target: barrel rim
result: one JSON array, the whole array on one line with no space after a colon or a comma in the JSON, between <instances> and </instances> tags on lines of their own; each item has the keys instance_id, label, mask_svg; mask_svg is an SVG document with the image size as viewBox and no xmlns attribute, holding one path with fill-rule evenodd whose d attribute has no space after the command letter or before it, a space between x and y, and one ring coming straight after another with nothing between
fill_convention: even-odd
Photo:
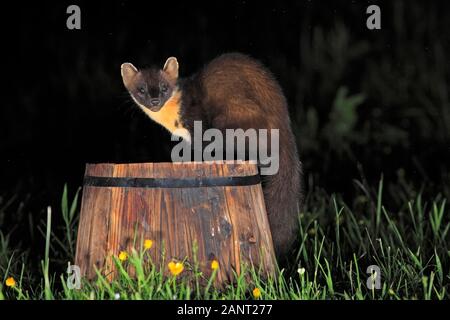
<instances>
[{"instance_id":1,"label":"barrel rim","mask_svg":"<svg viewBox=\"0 0 450 320\"><path fill-rule=\"evenodd\" d=\"M84 177L84 186L95 187L108 187L131 188L189 188L231 186L247 186L256 185L261 182L261 178L259 174L243 176L209 177L197 177L175 178L149 178L127 177L115 177L93 176L88 175Z\"/></svg>"}]
</instances>

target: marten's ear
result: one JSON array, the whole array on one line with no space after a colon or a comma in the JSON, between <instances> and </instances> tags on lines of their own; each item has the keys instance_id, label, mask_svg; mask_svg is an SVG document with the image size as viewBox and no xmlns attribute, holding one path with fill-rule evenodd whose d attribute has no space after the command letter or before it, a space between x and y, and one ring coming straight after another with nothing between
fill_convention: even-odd
<instances>
[{"instance_id":1,"label":"marten's ear","mask_svg":"<svg viewBox=\"0 0 450 320\"><path fill-rule=\"evenodd\" d=\"M121 73L124 85L128 89L133 79L138 72L138 70L133 64L129 63L123 63L121 66Z\"/></svg>"},{"instance_id":2,"label":"marten's ear","mask_svg":"<svg viewBox=\"0 0 450 320\"><path fill-rule=\"evenodd\" d=\"M172 80L177 80L178 76L178 72L179 66L177 59L174 57L169 57L166 61L163 70Z\"/></svg>"}]
</instances>

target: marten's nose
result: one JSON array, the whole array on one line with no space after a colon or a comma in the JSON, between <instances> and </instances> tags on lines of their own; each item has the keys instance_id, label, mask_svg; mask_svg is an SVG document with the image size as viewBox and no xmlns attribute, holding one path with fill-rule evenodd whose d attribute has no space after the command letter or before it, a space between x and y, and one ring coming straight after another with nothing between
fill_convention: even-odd
<instances>
[{"instance_id":1,"label":"marten's nose","mask_svg":"<svg viewBox=\"0 0 450 320\"><path fill-rule=\"evenodd\" d=\"M160 104L160 100L158 99L151 99L150 102L152 106L158 106Z\"/></svg>"}]
</instances>

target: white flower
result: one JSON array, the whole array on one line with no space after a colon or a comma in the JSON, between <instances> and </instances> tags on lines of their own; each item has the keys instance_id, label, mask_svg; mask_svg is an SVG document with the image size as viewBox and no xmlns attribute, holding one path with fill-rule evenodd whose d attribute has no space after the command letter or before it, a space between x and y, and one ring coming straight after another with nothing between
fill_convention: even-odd
<instances>
[{"instance_id":1,"label":"white flower","mask_svg":"<svg viewBox=\"0 0 450 320\"><path fill-rule=\"evenodd\" d=\"M298 272L301 277L305 272L306 271L305 268L298 268L297 272Z\"/></svg>"},{"instance_id":2,"label":"white flower","mask_svg":"<svg viewBox=\"0 0 450 320\"><path fill-rule=\"evenodd\" d=\"M115 293L114 298L115 300L119 300L120 298L120 293Z\"/></svg>"}]
</instances>

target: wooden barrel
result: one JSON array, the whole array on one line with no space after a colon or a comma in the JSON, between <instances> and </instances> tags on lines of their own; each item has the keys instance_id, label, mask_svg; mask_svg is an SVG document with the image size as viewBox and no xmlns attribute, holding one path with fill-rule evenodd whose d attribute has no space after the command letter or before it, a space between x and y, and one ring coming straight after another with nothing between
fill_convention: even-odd
<instances>
[{"instance_id":1,"label":"wooden barrel","mask_svg":"<svg viewBox=\"0 0 450 320\"><path fill-rule=\"evenodd\" d=\"M216 282L223 283L231 280L233 270L240 274L242 262L262 267L269 273L274 271L275 261L272 240L267 217L261 185L256 165L251 163L211 162L188 162L184 163L88 164L86 168L78 233L75 263L81 268L81 273L91 279L95 277L95 266L111 279L116 274L112 256L118 256L121 251L130 253L134 247L138 251L143 240L151 240L153 244L147 253L151 256L151 261L166 271L168 261L185 261L185 265L192 265L194 260L194 244L197 250L196 257L200 269L207 278L211 273L211 262L216 259L219 263ZM189 273L188 267L182 273Z\"/></svg>"}]
</instances>

